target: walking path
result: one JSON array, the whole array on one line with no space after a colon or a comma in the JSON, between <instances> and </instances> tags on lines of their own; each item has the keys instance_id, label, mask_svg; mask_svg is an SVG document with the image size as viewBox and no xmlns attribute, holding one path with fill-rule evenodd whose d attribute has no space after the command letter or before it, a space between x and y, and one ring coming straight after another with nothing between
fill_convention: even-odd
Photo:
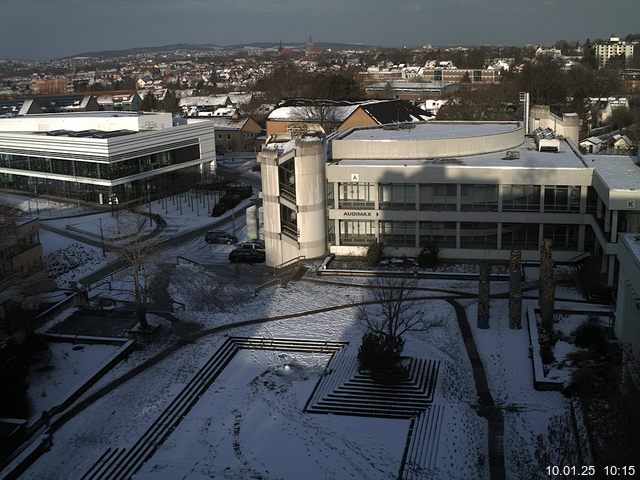
<instances>
[{"instance_id":1,"label":"walking path","mask_svg":"<svg viewBox=\"0 0 640 480\"><path fill-rule=\"evenodd\" d=\"M503 437L504 433L504 424L502 412L496 405L490 393L485 371L474 340L464 307L454 299L445 299L455 310L458 323L464 342L466 351L472 366L476 389L479 401L478 408L478 414L488 420L488 434L489 468L491 480L505 480Z\"/></svg>"}]
</instances>

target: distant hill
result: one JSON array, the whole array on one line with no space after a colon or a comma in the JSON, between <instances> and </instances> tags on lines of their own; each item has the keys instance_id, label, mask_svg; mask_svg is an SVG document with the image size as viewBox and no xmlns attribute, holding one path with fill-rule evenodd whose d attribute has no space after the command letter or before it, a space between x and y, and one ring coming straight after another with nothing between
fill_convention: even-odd
<instances>
[{"instance_id":1,"label":"distant hill","mask_svg":"<svg viewBox=\"0 0 640 480\"><path fill-rule=\"evenodd\" d=\"M270 48L277 48L281 42L255 42L257 43L238 44L223 46L208 44L174 44L162 46L130 48L130 49L84 52L61 58L66 59L81 57L87 57L104 59L122 57L132 55L138 55L148 53L157 53L170 52L179 50L202 51L234 51L245 50L255 48L263 49ZM314 42L314 46L324 49L338 50L361 49L375 48L371 45L324 42ZM282 42L282 45L289 48L302 49L306 46L306 42Z\"/></svg>"}]
</instances>

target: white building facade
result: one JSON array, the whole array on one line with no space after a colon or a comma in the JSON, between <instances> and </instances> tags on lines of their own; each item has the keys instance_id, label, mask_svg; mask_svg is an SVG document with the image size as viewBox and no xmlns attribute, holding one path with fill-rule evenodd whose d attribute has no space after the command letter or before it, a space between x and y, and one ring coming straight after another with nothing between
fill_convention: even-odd
<instances>
[{"instance_id":1,"label":"white building facade","mask_svg":"<svg viewBox=\"0 0 640 480\"><path fill-rule=\"evenodd\" d=\"M295 140L284 151L261 152L267 264L275 266L297 257L318 257L330 252L340 255L363 255L371 242L383 242L386 254L415 257L425 245L438 245L441 258L506 261L512 249L522 250L524 260L538 260L540 240L547 237L553 241L554 258L558 261L567 261L587 251L595 253L611 285L616 277L617 233L640 228L640 169L629 156L582 156L571 141L558 141L556 151L538 151L534 138L526 137L522 124L515 122L474 123L466 122L431 122L407 127L392 126L355 128L332 137L325 146L318 140ZM321 198L320 181L324 183L325 199Z\"/></svg>"},{"instance_id":2,"label":"white building facade","mask_svg":"<svg viewBox=\"0 0 640 480\"><path fill-rule=\"evenodd\" d=\"M124 112L86 112L88 113L37 115L0 119L0 188L78 199L89 202L105 203L115 195L121 204L148 195L167 194L189 187L204 174L215 168L215 139L213 125L204 121L175 125L170 114L143 114Z\"/></svg>"}]
</instances>

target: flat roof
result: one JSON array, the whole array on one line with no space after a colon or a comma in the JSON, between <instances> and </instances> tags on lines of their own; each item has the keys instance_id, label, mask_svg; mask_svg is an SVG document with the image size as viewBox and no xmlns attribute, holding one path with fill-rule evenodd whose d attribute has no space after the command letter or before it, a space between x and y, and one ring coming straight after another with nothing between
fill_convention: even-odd
<instances>
[{"instance_id":1,"label":"flat roof","mask_svg":"<svg viewBox=\"0 0 640 480\"><path fill-rule=\"evenodd\" d=\"M585 155L584 158L587 165L594 168L598 175L610 190L640 190L640 167L634 162L638 158L624 155Z\"/></svg>"},{"instance_id":2,"label":"flat roof","mask_svg":"<svg viewBox=\"0 0 640 480\"><path fill-rule=\"evenodd\" d=\"M358 128L350 130L333 141L348 140L387 140L391 141L414 140L431 140L476 137L506 133L520 129L521 125L517 122L476 123L466 122L430 122L428 123L411 124L415 128L403 128L404 124L400 124L400 128L394 128L390 126L378 126L370 128Z\"/></svg>"},{"instance_id":3,"label":"flat roof","mask_svg":"<svg viewBox=\"0 0 640 480\"><path fill-rule=\"evenodd\" d=\"M336 165L347 166L380 167L384 166L439 167L447 166L456 167L471 167L516 168L561 168L580 169L587 168L580 158L566 141L561 142L560 152L540 152L536 149L535 142L532 138L526 138L525 143L518 148L512 149L519 153L519 158L506 160L504 151L482 154L449 158L427 159L342 159L331 163Z\"/></svg>"}]
</instances>

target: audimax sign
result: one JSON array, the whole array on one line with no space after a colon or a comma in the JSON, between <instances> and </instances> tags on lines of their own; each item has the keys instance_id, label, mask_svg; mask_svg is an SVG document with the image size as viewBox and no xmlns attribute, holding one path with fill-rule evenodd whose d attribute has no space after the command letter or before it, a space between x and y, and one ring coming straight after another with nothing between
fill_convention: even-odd
<instances>
[{"instance_id":1,"label":"audimax sign","mask_svg":"<svg viewBox=\"0 0 640 480\"><path fill-rule=\"evenodd\" d=\"M342 217L355 217L364 218L371 217L371 218L380 216L378 212L366 211L344 211L346 212L342 212Z\"/></svg>"}]
</instances>

